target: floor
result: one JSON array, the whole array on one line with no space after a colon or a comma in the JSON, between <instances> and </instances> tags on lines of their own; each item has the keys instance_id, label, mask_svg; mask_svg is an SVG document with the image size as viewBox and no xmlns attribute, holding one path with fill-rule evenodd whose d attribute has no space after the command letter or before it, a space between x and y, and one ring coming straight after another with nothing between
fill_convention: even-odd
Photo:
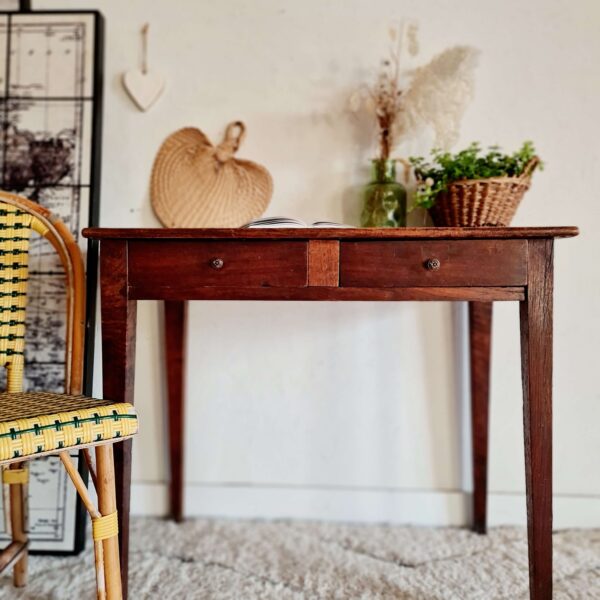
<instances>
[{"instance_id":1,"label":"floor","mask_svg":"<svg viewBox=\"0 0 600 600\"><path fill-rule=\"evenodd\" d=\"M132 600L151 598L171 599L260 600L340 599L465 600L520 600L528 597L526 538L524 529L511 527L492 529L486 537L455 528L428 528L300 522L229 521L194 520L181 525L154 519L135 519L133 523L130 586ZM600 599L600 530L568 530L555 533L555 599ZM30 583L24 591L15 591L6 575L0 579L0 599L57 599L94 598L92 554L88 551L79 558L31 557Z\"/></svg>"}]
</instances>

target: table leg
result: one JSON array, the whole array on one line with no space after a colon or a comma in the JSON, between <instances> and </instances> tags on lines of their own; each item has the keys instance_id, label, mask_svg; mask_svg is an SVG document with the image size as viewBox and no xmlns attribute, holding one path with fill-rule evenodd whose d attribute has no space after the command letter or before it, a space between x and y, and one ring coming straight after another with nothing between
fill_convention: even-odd
<instances>
[{"instance_id":1,"label":"table leg","mask_svg":"<svg viewBox=\"0 0 600 600\"><path fill-rule=\"evenodd\" d=\"M101 277L101 305L103 372L103 397L118 402L133 402L133 393L135 358L136 324L136 302L128 299L127 256L127 242L119 240L104 240L101 245L100 261ZM115 445L114 450L116 492L119 523L120 559L123 590L123 598L127 600L128 578L130 491L131 473L131 439Z\"/></svg>"},{"instance_id":2,"label":"table leg","mask_svg":"<svg viewBox=\"0 0 600 600\"><path fill-rule=\"evenodd\" d=\"M165 351L168 394L168 418L171 479L170 484L170 507L171 515L176 522L181 522L183 518L184 466L184 401L185 379L185 361L187 302L183 301L164 301L165 327Z\"/></svg>"},{"instance_id":3,"label":"table leg","mask_svg":"<svg viewBox=\"0 0 600 600\"><path fill-rule=\"evenodd\" d=\"M489 396L492 306L492 302L469 302L469 331L470 353L471 390L472 463L473 473L473 530L478 533L485 533L487 525L487 486L489 411Z\"/></svg>"},{"instance_id":4,"label":"table leg","mask_svg":"<svg viewBox=\"0 0 600 600\"><path fill-rule=\"evenodd\" d=\"M524 398L524 429L529 563L530 595L531 600L551 600L552 596L552 324L553 266L553 240L528 240L528 275L527 298L520 303L522 371Z\"/></svg>"}]
</instances>

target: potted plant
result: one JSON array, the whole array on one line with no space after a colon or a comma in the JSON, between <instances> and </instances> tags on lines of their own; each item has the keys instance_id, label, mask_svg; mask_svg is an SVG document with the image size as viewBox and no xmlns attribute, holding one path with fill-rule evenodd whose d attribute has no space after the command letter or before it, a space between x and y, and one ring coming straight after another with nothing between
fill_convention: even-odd
<instances>
[{"instance_id":1,"label":"potted plant","mask_svg":"<svg viewBox=\"0 0 600 600\"><path fill-rule=\"evenodd\" d=\"M419 207L427 209L435 225L448 227L503 226L509 225L524 194L529 188L532 172L543 165L537 156L532 142L527 141L513 154L504 154L498 146L491 146L485 153L477 142L454 154L446 151L433 150L429 161L422 157L410 157L418 184L413 208Z\"/></svg>"}]
</instances>

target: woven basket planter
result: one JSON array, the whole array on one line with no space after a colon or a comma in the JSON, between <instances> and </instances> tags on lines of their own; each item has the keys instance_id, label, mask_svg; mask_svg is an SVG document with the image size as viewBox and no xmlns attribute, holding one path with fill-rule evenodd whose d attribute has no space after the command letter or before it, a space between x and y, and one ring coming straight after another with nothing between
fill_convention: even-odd
<instances>
[{"instance_id":1,"label":"woven basket planter","mask_svg":"<svg viewBox=\"0 0 600 600\"><path fill-rule=\"evenodd\" d=\"M532 173L540 160L535 156L526 166L522 175L515 177L503 177L455 181L436 197L436 204L428 210L435 226L443 227L509 226L523 196L529 187Z\"/></svg>"}]
</instances>

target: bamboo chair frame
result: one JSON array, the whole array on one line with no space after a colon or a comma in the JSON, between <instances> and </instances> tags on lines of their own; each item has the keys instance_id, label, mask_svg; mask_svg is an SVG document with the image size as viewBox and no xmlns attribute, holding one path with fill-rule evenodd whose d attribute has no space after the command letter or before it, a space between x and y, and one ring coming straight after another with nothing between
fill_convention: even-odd
<instances>
[{"instance_id":1,"label":"bamboo chair frame","mask_svg":"<svg viewBox=\"0 0 600 600\"><path fill-rule=\"evenodd\" d=\"M70 458L68 451L51 451L43 454L58 455L92 519L93 523L97 597L103 600L120 600L122 596L118 543L113 451L112 444L125 438L119 438L88 445L83 451L98 497L98 509L94 505L85 484ZM67 307L65 390L67 394L77 395L82 393L83 361L85 326L85 275L82 255L75 240L65 224L48 210L21 196L0 191L0 202L14 206L37 220L37 229L51 244L59 256L66 275ZM26 470L21 466L40 455L1 462L3 466L9 465L10 495L10 516L13 541L0 554L0 573L12 565L14 586L20 587L27 583L28 539L25 524L26 484ZM89 449L95 445L96 463L94 467Z\"/></svg>"}]
</instances>

